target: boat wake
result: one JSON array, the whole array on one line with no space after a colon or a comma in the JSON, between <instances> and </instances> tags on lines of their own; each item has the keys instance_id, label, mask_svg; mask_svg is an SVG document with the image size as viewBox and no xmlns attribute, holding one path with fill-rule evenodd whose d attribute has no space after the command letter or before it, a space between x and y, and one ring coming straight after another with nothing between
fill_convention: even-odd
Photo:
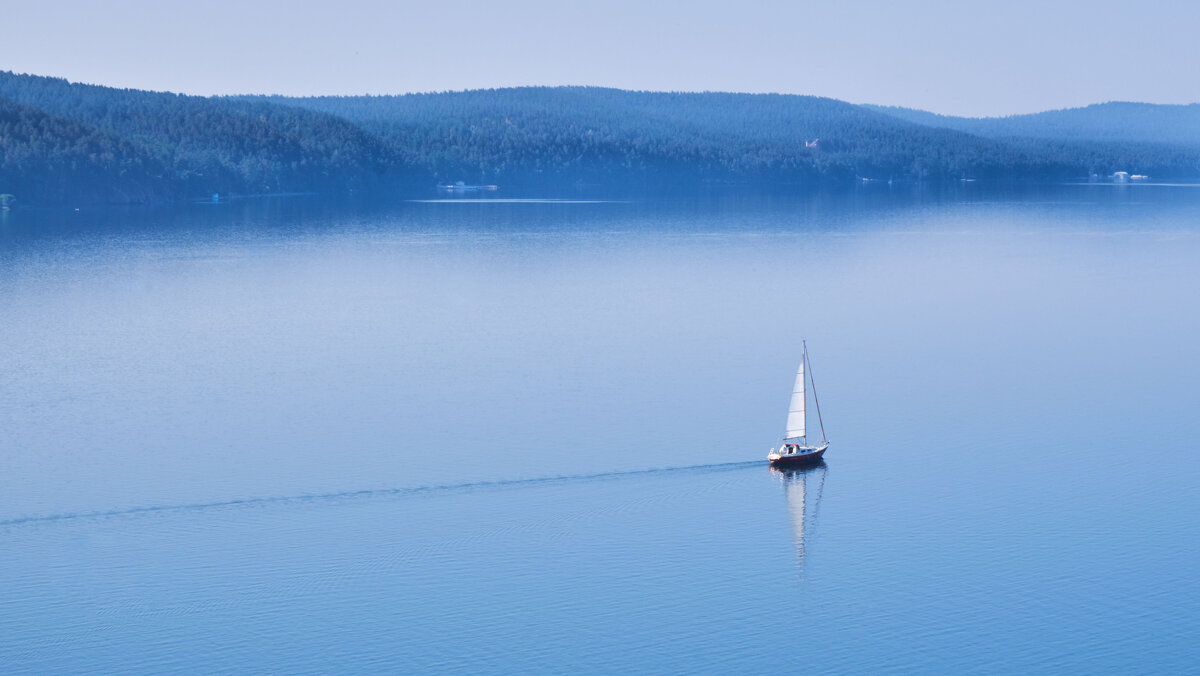
<instances>
[{"instance_id":1,"label":"boat wake","mask_svg":"<svg viewBox=\"0 0 1200 676\"><path fill-rule=\"evenodd\" d=\"M30 524L130 516L148 514L201 511L215 509L327 501L382 496L404 496L493 489L505 489L546 485L619 479L670 473L722 471L763 465L758 461L735 462L568 475L558 475L533 478L441 484L411 487L373 489L290 496L259 497L200 503L135 507L120 509L43 515L0 520L0 527Z\"/></svg>"}]
</instances>

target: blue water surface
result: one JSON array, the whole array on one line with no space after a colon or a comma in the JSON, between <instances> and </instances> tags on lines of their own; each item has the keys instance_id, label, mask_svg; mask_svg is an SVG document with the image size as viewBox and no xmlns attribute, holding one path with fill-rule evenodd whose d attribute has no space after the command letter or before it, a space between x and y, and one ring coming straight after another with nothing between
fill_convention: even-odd
<instances>
[{"instance_id":1,"label":"blue water surface","mask_svg":"<svg viewBox=\"0 0 1200 676\"><path fill-rule=\"evenodd\" d=\"M1196 669L1200 640L1199 421L1200 187L1092 185L1004 188L974 185L946 189L898 186L787 195L731 191L673 198L392 202L293 197L178 206L0 212L0 669L6 673L220 672L749 673L1181 673ZM830 448L825 466L787 475L769 470L763 458L781 434L802 339L807 340Z\"/></svg>"}]
</instances>

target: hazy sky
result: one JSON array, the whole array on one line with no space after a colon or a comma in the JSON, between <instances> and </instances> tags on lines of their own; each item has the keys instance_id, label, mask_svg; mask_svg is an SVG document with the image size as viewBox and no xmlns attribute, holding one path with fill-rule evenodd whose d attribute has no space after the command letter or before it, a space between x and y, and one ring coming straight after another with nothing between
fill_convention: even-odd
<instances>
[{"instance_id":1,"label":"hazy sky","mask_svg":"<svg viewBox=\"0 0 1200 676\"><path fill-rule=\"evenodd\" d=\"M375 94L509 86L580 84L656 90L712 90L814 94L858 102L892 104L962 115L1010 114L1114 100L1184 103L1200 102L1200 2L1150 0L856 1L787 2L776 0L674 3L635 0L556 2L545 0L413 2L368 0L330 2L227 0L188 2L137 0L23 2L0 0L0 68L108 85L192 93Z\"/></svg>"}]
</instances>

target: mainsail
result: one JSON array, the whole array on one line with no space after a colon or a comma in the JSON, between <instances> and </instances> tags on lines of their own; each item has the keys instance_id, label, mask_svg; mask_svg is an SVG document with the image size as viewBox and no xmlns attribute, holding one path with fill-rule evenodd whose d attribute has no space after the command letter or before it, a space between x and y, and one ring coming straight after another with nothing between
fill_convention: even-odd
<instances>
[{"instance_id":1,"label":"mainsail","mask_svg":"<svg viewBox=\"0 0 1200 676\"><path fill-rule=\"evenodd\" d=\"M785 439L791 439L805 436L805 385L804 362L802 361L798 369L791 400L787 419Z\"/></svg>"}]
</instances>

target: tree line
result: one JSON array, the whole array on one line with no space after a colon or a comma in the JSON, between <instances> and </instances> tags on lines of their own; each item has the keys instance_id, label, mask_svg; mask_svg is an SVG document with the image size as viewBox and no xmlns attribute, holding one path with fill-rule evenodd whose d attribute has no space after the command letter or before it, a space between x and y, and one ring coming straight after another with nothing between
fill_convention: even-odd
<instances>
[{"instance_id":1,"label":"tree line","mask_svg":"<svg viewBox=\"0 0 1200 676\"><path fill-rule=\"evenodd\" d=\"M202 97L74 84L61 79L0 72L0 193L15 195L22 203L133 202L197 198L213 194L425 190L444 181L546 187L592 184L646 188L714 183L750 183L785 186L823 182L843 183L865 178L908 180L986 179L1067 180L1121 170L1167 178L1200 178L1200 150L1187 144L983 134L828 98L785 95L635 92L591 87L519 88L392 96L326 97Z\"/></svg>"}]
</instances>

